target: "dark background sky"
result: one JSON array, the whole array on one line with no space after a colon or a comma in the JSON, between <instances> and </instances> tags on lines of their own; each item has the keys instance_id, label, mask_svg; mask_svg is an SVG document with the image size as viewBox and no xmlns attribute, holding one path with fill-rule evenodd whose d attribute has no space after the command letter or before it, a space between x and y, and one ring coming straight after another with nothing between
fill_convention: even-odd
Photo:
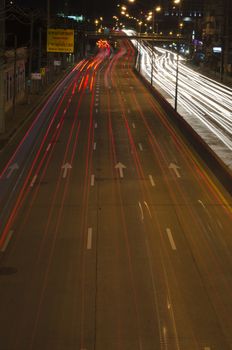
<instances>
[{"instance_id":1,"label":"dark background sky","mask_svg":"<svg viewBox=\"0 0 232 350\"><path fill-rule=\"evenodd\" d=\"M69 9L70 13L79 14L83 14L88 17L96 17L103 16L110 17L116 13L117 5L118 2L114 0L56 0L50 0L51 6L51 12L55 12L66 9ZM35 8L41 8L46 9L46 0L16 0L16 3L21 6Z\"/></svg>"}]
</instances>

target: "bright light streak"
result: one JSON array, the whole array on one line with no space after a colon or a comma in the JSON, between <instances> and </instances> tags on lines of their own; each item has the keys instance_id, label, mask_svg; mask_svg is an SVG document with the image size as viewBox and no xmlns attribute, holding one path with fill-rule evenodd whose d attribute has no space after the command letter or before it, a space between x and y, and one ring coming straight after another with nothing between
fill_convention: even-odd
<instances>
[{"instance_id":1,"label":"bright light streak","mask_svg":"<svg viewBox=\"0 0 232 350\"><path fill-rule=\"evenodd\" d=\"M230 150L232 150L232 89L196 72L185 65L184 59L180 55L179 72L178 105L182 107L191 114L192 118L196 117L194 123L204 125L211 133L214 144L217 144L218 139ZM153 68L153 81L174 100L175 94L176 70L177 54L158 47L154 47ZM141 73L150 81L151 75L152 49L144 42L139 42L133 38L132 43L140 52ZM131 30L124 30L129 37L136 33Z\"/></svg>"}]
</instances>

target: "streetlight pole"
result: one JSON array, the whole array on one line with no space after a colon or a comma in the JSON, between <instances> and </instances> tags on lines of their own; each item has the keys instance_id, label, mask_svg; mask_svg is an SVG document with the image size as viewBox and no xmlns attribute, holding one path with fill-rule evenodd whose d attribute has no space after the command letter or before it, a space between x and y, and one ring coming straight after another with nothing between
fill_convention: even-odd
<instances>
[{"instance_id":1,"label":"streetlight pole","mask_svg":"<svg viewBox=\"0 0 232 350\"><path fill-rule=\"evenodd\" d=\"M178 97L178 89L179 71L179 58L180 40L180 7L181 1L179 0L174 0L174 3L179 5L178 8L178 29L177 46L177 52L176 69L176 76L175 93L175 101L174 105L175 111L177 111Z\"/></svg>"},{"instance_id":2,"label":"streetlight pole","mask_svg":"<svg viewBox=\"0 0 232 350\"><path fill-rule=\"evenodd\" d=\"M161 6L155 6L157 7L153 7L152 14L152 32L154 35L155 31L155 14L160 12L162 10ZM158 34L158 24L157 22L156 29L157 27L156 34Z\"/></svg>"},{"instance_id":3,"label":"streetlight pole","mask_svg":"<svg viewBox=\"0 0 232 350\"><path fill-rule=\"evenodd\" d=\"M179 71L179 43L178 41L177 48L177 53L176 68L176 77L175 92L175 111L177 111L178 94L178 87ZM179 42L179 39L178 40Z\"/></svg>"},{"instance_id":4,"label":"streetlight pole","mask_svg":"<svg viewBox=\"0 0 232 350\"><path fill-rule=\"evenodd\" d=\"M4 62L5 42L5 0L0 0L0 133L3 133L5 130L5 120L4 101Z\"/></svg>"},{"instance_id":5,"label":"streetlight pole","mask_svg":"<svg viewBox=\"0 0 232 350\"><path fill-rule=\"evenodd\" d=\"M16 88L17 86L16 82L17 76L16 72L17 68L17 37L14 33L14 78L13 82L14 80L13 93L13 117L15 114L15 106L17 90Z\"/></svg>"}]
</instances>

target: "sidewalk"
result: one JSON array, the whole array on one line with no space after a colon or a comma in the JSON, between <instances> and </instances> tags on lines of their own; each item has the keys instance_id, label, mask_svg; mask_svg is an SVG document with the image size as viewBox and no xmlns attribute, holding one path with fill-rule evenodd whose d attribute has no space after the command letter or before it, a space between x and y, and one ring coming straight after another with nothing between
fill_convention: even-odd
<instances>
[{"instance_id":1,"label":"sidewalk","mask_svg":"<svg viewBox=\"0 0 232 350\"><path fill-rule=\"evenodd\" d=\"M15 110L15 114L13 116L13 109L9 110L5 115L5 132L0 135L0 149L2 149L9 141L16 132L24 123L32 121L37 111L42 105L46 100L49 95L55 87L64 77L70 70L73 66L69 66L68 68L55 77L54 81L46 86L40 93L34 93L30 95L30 102L29 104L27 95L23 100L16 104Z\"/></svg>"}]
</instances>

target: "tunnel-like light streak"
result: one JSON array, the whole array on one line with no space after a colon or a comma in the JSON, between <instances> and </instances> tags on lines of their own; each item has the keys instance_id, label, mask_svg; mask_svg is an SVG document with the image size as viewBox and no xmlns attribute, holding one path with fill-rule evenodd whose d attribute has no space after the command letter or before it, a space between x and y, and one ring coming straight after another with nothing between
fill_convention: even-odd
<instances>
[{"instance_id":1,"label":"tunnel-like light streak","mask_svg":"<svg viewBox=\"0 0 232 350\"><path fill-rule=\"evenodd\" d=\"M195 117L209 129L211 133L223 142L228 149L232 150L232 89L196 72L188 67L183 63L184 59L180 55L179 68L178 91L178 104ZM175 98L176 71L177 65L177 57L176 53L171 52L162 48L154 46L153 57L151 48L146 42L132 39L132 43L136 47L140 54L140 58L137 62L137 66L140 64L141 73L150 81L152 72L152 60L153 62L153 82L159 86L173 99ZM130 30L125 30L127 35L131 35L135 33Z\"/></svg>"}]
</instances>

